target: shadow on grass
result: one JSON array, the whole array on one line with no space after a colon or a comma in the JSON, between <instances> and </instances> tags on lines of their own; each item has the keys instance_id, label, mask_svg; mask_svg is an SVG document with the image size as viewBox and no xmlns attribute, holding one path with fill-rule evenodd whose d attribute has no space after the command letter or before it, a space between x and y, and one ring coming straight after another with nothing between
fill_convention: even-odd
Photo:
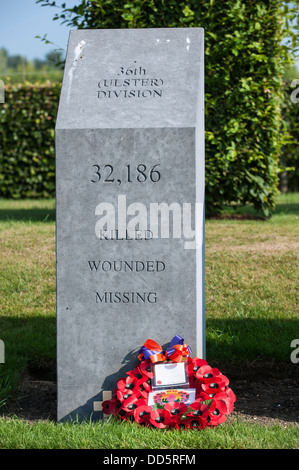
<instances>
[{"instance_id":1,"label":"shadow on grass","mask_svg":"<svg viewBox=\"0 0 299 470\"><path fill-rule=\"evenodd\" d=\"M21 221L44 222L54 222L56 218L56 208L39 207L23 208L18 207L14 208L11 207L5 208L5 200L2 200L2 208L0 208L0 221ZM261 212L255 210L252 205L240 206L232 206L225 206L220 214L206 214L206 218L228 219L247 220L267 220ZM299 215L299 195L296 193L288 193L282 196L281 202L278 202L272 215ZM17 200L15 202L16 206L21 202ZM28 199L28 203L32 204L32 202ZM10 206L11 204L11 200L9 200ZM38 200L36 204L40 204Z\"/></svg>"},{"instance_id":2,"label":"shadow on grass","mask_svg":"<svg viewBox=\"0 0 299 470\"><path fill-rule=\"evenodd\" d=\"M206 325L206 349L208 362L217 361L227 361L231 360L238 361L282 361L291 362L290 356L293 350L291 346L292 341L299 338L299 319L243 318L217 319L207 318ZM42 367L44 358L51 358L55 361L56 349L56 320L54 316L48 317L43 316L31 318L23 318L0 316L0 337L5 345L5 368L12 368L19 365L29 364ZM110 326L107 326L107 335L113 337L114 334ZM132 348L140 349L141 345L132 344ZM188 337L184 341L188 344ZM299 360L299 348L297 354ZM297 367L299 373L299 362ZM135 359L131 357L131 362Z\"/></svg>"},{"instance_id":3,"label":"shadow on grass","mask_svg":"<svg viewBox=\"0 0 299 470\"><path fill-rule=\"evenodd\" d=\"M285 204L280 203L282 204L277 204L277 205L274 212L275 216L276 214L295 215L299 215L299 203L283 203Z\"/></svg>"},{"instance_id":4,"label":"shadow on grass","mask_svg":"<svg viewBox=\"0 0 299 470\"><path fill-rule=\"evenodd\" d=\"M262 423L272 423L273 418L292 424L298 420L298 400L297 396L299 376L299 366L290 360L291 349L289 344L299 330L299 320L235 319L222 320L212 319L207 322L207 359L210 365L219 369L230 381L230 386L237 397L235 411L252 419L260 419ZM3 410L4 415L12 415L29 420L46 419L57 420L56 409L57 404L56 375L56 361L54 355L56 336L55 319L39 318L27 319L0 317L0 330L7 346L6 355L7 362L0 367L0 389L7 386L6 395L9 399L7 405ZM124 357L125 367L121 364L118 373L107 377L99 392L62 418L62 422L71 421L97 421L103 414L94 411L94 402L103 400L102 390L115 390L118 378L125 377L129 370L139 364L137 356L132 350L127 364L128 357ZM20 388L14 399L9 383L12 375L18 375L20 380L24 375L27 379L19 382ZM81 383L84 392L85 383ZM97 380L92 376L91 381Z\"/></svg>"},{"instance_id":5,"label":"shadow on grass","mask_svg":"<svg viewBox=\"0 0 299 470\"><path fill-rule=\"evenodd\" d=\"M259 417L266 422L276 419L292 422L298 421L298 406L297 393L299 381L299 364L292 362L290 357L292 352L291 343L295 335L299 336L299 320L261 319L232 319L230 320L209 320L207 324L207 361L211 366L216 367L229 378L232 389L237 395L236 411L247 414L255 419ZM78 409L72 411L69 416L65 416L63 422L76 417L85 420L92 412L92 405L94 401L103 399L102 392L92 397ZM128 366L119 369L117 374L108 377L103 385L103 390L112 390L116 388L118 379L125 376L130 367ZM130 366L133 367L140 362L132 355ZM99 420L99 415L95 414L92 419ZM297 355L299 359L299 349Z\"/></svg>"},{"instance_id":6,"label":"shadow on grass","mask_svg":"<svg viewBox=\"0 0 299 470\"><path fill-rule=\"evenodd\" d=\"M35 222L52 222L56 220L56 210L47 208L33 208L31 209L0 209L0 221L14 221Z\"/></svg>"},{"instance_id":7,"label":"shadow on grass","mask_svg":"<svg viewBox=\"0 0 299 470\"><path fill-rule=\"evenodd\" d=\"M56 210L54 209L32 208L34 209L0 209L0 221L7 221L42 222L55 222L56 218ZM251 207L245 207L243 208L226 208L223 213L214 216L212 215L206 218L217 219L225 219L248 220L268 220L263 216ZM291 204L278 204L273 214L274 215L299 215L299 204L295 203Z\"/></svg>"},{"instance_id":8,"label":"shadow on grass","mask_svg":"<svg viewBox=\"0 0 299 470\"><path fill-rule=\"evenodd\" d=\"M206 328L206 338L207 360L210 361L232 360L236 361L272 361L273 363L279 361L285 361L291 363L290 357L293 350L291 347L292 340L299 338L299 319L282 319L260 318L253 319L247 318L239 319L207 319ZM297 367L299 373L299 363ZM297 355L299 359L299 350Z\"/></svg>"},{"instance_id":9,"label":"shadow on grass","mask_svg":"<svg viewBox=\"0 0 299 470\"><path fill-rule=\"evenodd\" d=\"M291 398L298 386L299 374L299 363L291 362L291 354L295 349L291 347L291 343L299 334L299 320L279 319L208 319L206 331L207 335L207 361L213 367L218 367L231 381L233 390L237 386L237 391L250 412L250 406L254 407L254 399L249 406L247 395L249 383L256 388L258 394L267 398L271 386L272 400L277 401L280 393L284 394L284 389L286 382ZM49 380L56 381L56 326L54 318L9 318L1 316L0 321L0 334L5 343L5 364L1 364L2 368L2 387L9 377L16 374L20 377L25 370L29 373L32 381L37 384L42 380ZM93 407L93 401L102 401L102 390L110 390L115 388L118 378L124 377L129 370L139 363L137 356L132 355L130 364L124 359L125 367L120 363L119 372L108 377L99 392L85 403L65 417L65 420L78 416L84 419L92 413ZM271 417L280 416L272 409L255 410L255 414L267 415ZM93 419L98 419L100 413L96 413ZM276 386L281 386L282 390L278 391ZM137 350L141 345L133 345ZM82 382L82 391L86 385ZM107 335L111 334L108 326ZM299 357L299 350L295 356ZM188 338L184 339L188 344ZM91 377L91 381L97 380ZM295 380L297 384L294 389Z\"/></svg>"},{"instance_id":10,"label":"shadow on grass","mask_svg":"<svg viewBox=\"0 0 299 470\"><path fill-rule=\"evenodd\" d=\"M252 205L240 206L236 206L233 205L229 206L225 206L221 212L221 213L209 216L208 218L221 219L251 220L269 220L259 211L255 210ZM299 215L299 198L295 199L297 197L294 195L289 195L293 199L287 203L285 199L281 201L283 202L278 202L272 215Z\"/></svg>"}]
</instances>

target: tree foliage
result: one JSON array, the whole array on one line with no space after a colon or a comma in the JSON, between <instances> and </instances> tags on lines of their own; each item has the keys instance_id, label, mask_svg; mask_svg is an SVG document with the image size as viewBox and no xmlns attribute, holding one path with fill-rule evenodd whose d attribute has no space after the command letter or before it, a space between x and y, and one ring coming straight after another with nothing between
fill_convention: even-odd
<instances>
[{"instance_id":1,"label":"tree foliage","mask_svg":"<svg viewBox=\"0 0 299 470\"><path fill-rule=\"evenodd\" d=\"M0 139L1 143L0 150L0 196L8 198L22 198L53 197L55 193L55 164L54 129L61 84L39 84L34 85L26 83L17 85L7 85L5 91L5 103L1 104L0 123Z\"/></svg>"},{"instance_id":2,"label":"tree foliage","mask_svg":"<svg viewBox=\"0 0 299 470\"><path fill-rule=\"evenodd\" d=\"M285 77L285 81L283 91L285 97L282 108L283 123L287 134L286 143L282 148L281 161L284 171L281 175L282 179L282 184L286 184L286 189L290 191L299 191L299 71L294 71L293 75L289 78Z\"/></svg>"},{"instance_id":3,"label":"tree foliage","mask_svg":"<svg viewBox=\"0 0 299 470\"><path fill-rule=\"evenodd\" d=\"M76 6L69 8L67 2L60 4L50 0L36 0L39 4L59 7L53 19L58 20L74 28L86 29L103 28L120 28L205 27L205 77L206 129L206 202L207 214L212 213L233 202L240 204L253 203L256 208L268 216L275 205L280 170L280 149L285 142L286 130L282 120L281 109L284 96L281 89L284 67L290 62L297 48L298 14L298 0L292 3L275 0L191 0L187 1L157 0L79 0Z\"/></svg>"},{"instance_id":4,"label":"tree foliage","mask_svg":"<svg viewBox=\"0 0 299 470\"><path fill-rule=\"evenodd\" d=\"M36 58L29 60L21 54L14 55L10 55L5 48L0 48L0 78L6 83L18 83L28 81L32 83L49 80L50 81L60 81L62 77L62 72L60 65L63 61L63 54L61 50L53 50L47 53L44 59Z\"/></svg>"}]
</instances>

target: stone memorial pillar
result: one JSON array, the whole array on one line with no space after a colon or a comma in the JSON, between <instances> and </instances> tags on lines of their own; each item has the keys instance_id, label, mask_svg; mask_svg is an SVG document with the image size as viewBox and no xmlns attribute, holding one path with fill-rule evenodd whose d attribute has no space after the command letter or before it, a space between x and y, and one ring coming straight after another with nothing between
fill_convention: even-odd
<instances>
[{"instance_id":1,"label":"stone memorial pillar","mask_svg":"<svg viewBox=\"0 0 299 470\"><path fill-rule=\"evenodd\" d=\"M202 28L173 28L168 29L78 30L70 34L56 127L57 283L57 341L58 419L99 417L100 413L94 412L93 403L102 399L102 391L115 389L117 380L136 364L139 349L149 337L164 346L178 333L192 349L192 356L205 357L204 272L204 35Z\"/></svg>"}]
</instances>

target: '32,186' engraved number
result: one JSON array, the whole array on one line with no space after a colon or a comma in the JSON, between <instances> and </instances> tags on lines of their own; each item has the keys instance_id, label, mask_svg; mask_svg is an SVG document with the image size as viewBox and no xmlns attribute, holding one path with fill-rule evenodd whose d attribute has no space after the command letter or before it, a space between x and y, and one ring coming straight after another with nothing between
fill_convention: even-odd
<instances>
[{"instance_id":1,"label":"'32,186' engraved number","mask_svg":"<svg viewBox=\"0 0 299 470\"><path fill-rule=\"evenodd\" d=\"M93 183L101 182L108 183L113 183L115 182L121 185L122 181L132 183L134 179L135 180L140 183L150 181L154 183L158 182L161 178L161 174L157 168L160 164L157 164L150 168L143 164L136 165L136 168L132 168L131 165L126 165L125 178L122 180L119 178L115 177L114 167L112 165L108 164L102 166L95 164L91 166L94 171L93 177L90 181Z\"/></svg>"}]
</instances>

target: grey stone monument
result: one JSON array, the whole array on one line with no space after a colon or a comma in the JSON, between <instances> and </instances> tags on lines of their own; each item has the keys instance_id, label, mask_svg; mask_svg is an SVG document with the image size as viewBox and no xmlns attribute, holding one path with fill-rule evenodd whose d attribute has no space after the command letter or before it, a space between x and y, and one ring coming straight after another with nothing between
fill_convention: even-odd
<instances>
[{"instance_id":1,"label":"grey stone monument","mask_svg":"<svg viewBox=\"0 0 299 470\"><path fill-rule=\"evenodd\" d=\"M70 34L56 127L57 281L57 339L58 421L74 417L98 419L102 414L94 410L94 402L101 401L103 391L114 390L118 379L138 363L138 350L149 337L164 347L178 333L192 349L192 356L205 357L204 270L204 36L203 28L173 28L168 29L78 30Z\"/></svg>"}]
</instances>

